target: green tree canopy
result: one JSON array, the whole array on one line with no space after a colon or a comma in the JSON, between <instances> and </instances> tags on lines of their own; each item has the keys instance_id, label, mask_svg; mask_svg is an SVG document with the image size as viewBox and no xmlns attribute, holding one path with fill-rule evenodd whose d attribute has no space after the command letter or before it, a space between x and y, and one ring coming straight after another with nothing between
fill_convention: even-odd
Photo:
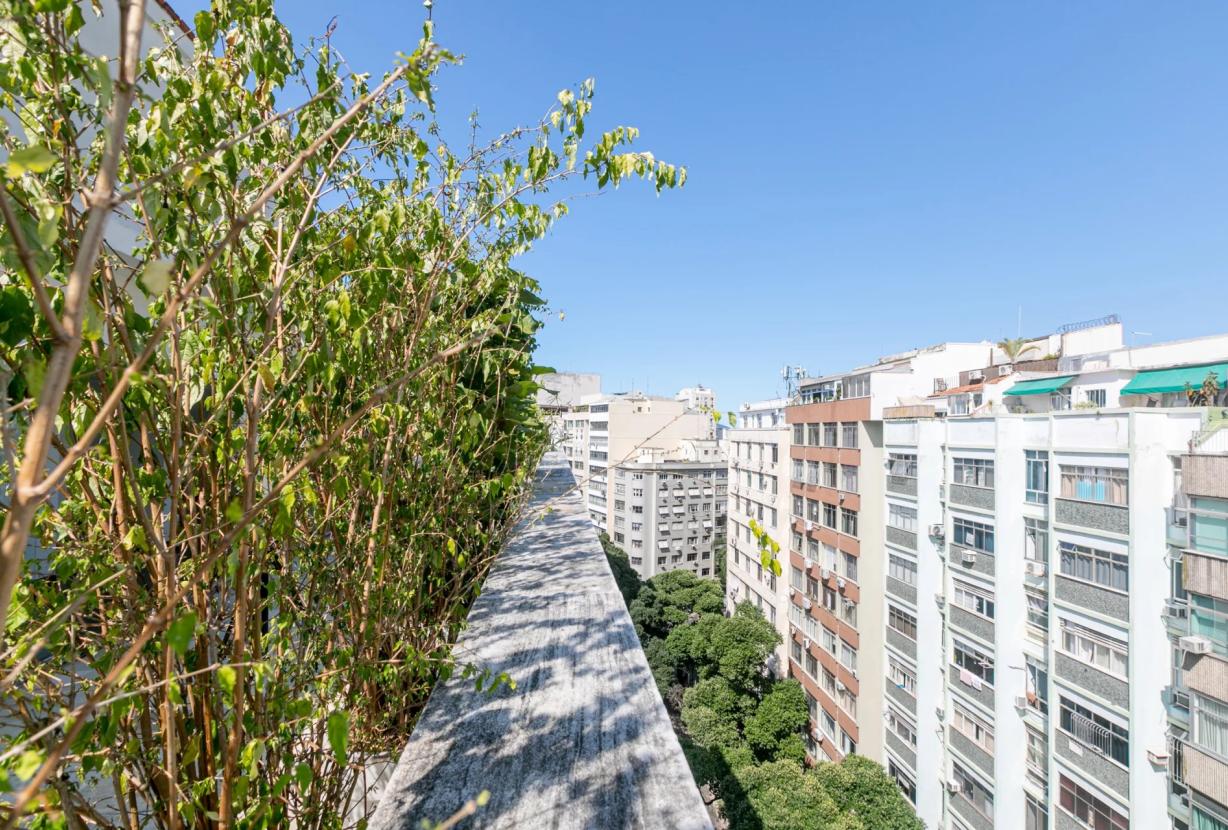
<instances>
[{"instance_id":1,"label":"green tree canopy","mask_svg":"<svg viewBox=\"0 0 1228 830\"><path fill-rule=\"evenodd\" d=\"M779 757L783 754L796 758L797 747L803 745L799 734L808 726L809 716L805 694L800 684L795 679L776 682L759 703L754 712L745 722L744 733L748 743L760 757L765 759Z\"/></svg>"},{"instance_id":2,"label":"green tree canopy","mask_svg":"<svg viewBox=\"0 0 1228 830\"><path fill-rule=\"evenodd\" d=\"M720 613L724 605L724 597L718 583L710 579L704 579L687 570L675 570L658 575L647 581L630 607L631 616L641 640L651 637L665 638L673 628L685 621L693 614Z\"/></svg>"},{"instance_id":3,"label":"green tree canopy","mask_svg":"<svg viewBox=\"0 0 1228 830\"><path fill-rule=\"evenodd\" d=\"M862 756L851 755L838 764L827 763L819 765L813 773L833 799L840 810L859 817L867 828L878 830L923 830L924 826L895 782L879 764Z\"/></svg>"}]
</instances>

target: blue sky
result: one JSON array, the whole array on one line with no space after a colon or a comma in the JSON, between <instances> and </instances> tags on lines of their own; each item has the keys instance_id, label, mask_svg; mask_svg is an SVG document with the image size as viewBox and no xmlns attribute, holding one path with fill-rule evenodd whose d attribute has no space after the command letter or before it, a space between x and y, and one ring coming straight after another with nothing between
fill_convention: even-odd
<instances>
[{"instance_id":1,"label":"blue sky","mask_svg":"<svg viewBox=\"0 0 1228 830\"><path fill-rule=\"evenodd\" d=\"M440 118L457 125L476 107L487 134L537 119L562 88L592 76L598 87L591 129L627 124L641 128L641 147L690 168L687 187L660 197L636 184L574 204L572 213L522 262L566 320L552 316L542 335L541 361L562 370L601 372L608 391L637 387L661 394L699 382L714 388L722 408L778 393L780 367L800 363L814 373L839 371L885 354L945 340L997 339L1015 335L1021 306L1024 334L1043 334L1063 323L1119 312L1134 343L1186 337L1228 330L1228 60L1228 4L1217 2L856 3L852 2L491 2L435 0L438 40L467 59L439 77ZM281 0L278 11L300 40L339 16L333 41L357 69L380 73L416 41L423 10L416 0ZM204 3L174 0L187 17Z\"/></svg>"}]
</instances>

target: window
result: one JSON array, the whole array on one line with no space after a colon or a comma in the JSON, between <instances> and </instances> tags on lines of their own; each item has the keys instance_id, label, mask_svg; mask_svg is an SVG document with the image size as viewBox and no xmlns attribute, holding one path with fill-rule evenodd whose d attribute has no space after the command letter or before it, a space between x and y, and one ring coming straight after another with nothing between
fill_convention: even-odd
<instances>
[{"instance_id":1,"label":"window","mask_svg":"<svg viewBox=\"0 0 1228 830\"><path fill-rule=\"evenodd\" d=\"M617 543L622 543L624 540L624 534L620 532L614 532L614 541Z\"/></svg>"},{"instance_id":2,"label":"window","mask_svg":"<svg viewBox=\"0 0 1228 830\"><path fill-rule=\"evenodd\" d=\"M858 445L858 425L855 423L846 423L842 425L841 446L848 448L856 448Z\"/></svg>"},{"instance_id":3,"label":"window","mask_svg":"<svg viewBox=\"0 0 1228 830\"><path fill-rule=\"evenodd\" d=\"M1025 823L1024 830L1047 830L1048 826L1048 815L1047 808L1029 795L1026 796L1025 811Z\"/></svg>"},{"instance_id":4,"label":"window","mask_svg":"<svg viewBox=\"0 0 1228 830\"><path fill-rule=\"evenodd\" d=\"M841 520L841 532L847 535L856 537L858 534L858 515L857 511L846 508L840 508Z\"/></svg>"},{"instance_id":5,"label":"window","mask_svg":"<svg viewBox=\"0 0 1228 830\"><path fill-rule=\"evenodd\" d=\"M819 521L820 502L810 499L806 499L806 503L807 511L806 516L811 521Z\"/></svg>"},{"instance_id":6,"label":"window","mask_svg":"<svg viewBox=\"0 0 1228 830\"><path fill-rule=\"evenodd\" d=\"M844 598L842 608L842 618L844 622L855 627L857 624L857 604L850 599Z\"/></svg>"},{"instance_id":7,"label":"window","mask_svg":"<svg viewBox=\"0 0 1228 830\"><path fill-rule=\"evenodd\" d=\"M888 524L893 527L915 533L917 529L917 509L893 503L892 502L889 506Z\"/></svg>"},{"instance_id":8,"label":"window","mask_svg":"<svg viewBox=\"0 0 1228 830\"><path fill-rule=\"evenodd\" d=\"M956 701L954 703L952 724L955 729L963 734L978 746L990 754L994 753L994 732L992 726Z\"/></svg>"},{"instance_id":9,"label":"window","mask_svg":"<svg viewBox=\"0 0 1228 830\"><path fill-rule=\"evenodd\" d=\"M851 755L856 753L857 745L847 732L841 729L841 737L840 744L841 752L845 755Z\"/></svg>"},{"instance_id":10,"label":"window","mask_svg":"<svg viewBox=\"0 0 1228 830\"><path fill-rule=\"evenodd\" d=\"M888 757L887 762L887 769L889 776L893 778L899 787L912 804L916 805L916 785L912 778L902 767L898 766L892 758Z\"/></svg>"},{"instance_id":11,"label":"window","mask_svg":"<svg viewBox=\"0 0 1228 830\"><path fill-rule=\"evenodd\" d=\"M633 488L631 493L633 497L643 497L643 488Z\"/></svg>"},{"instance_id":12,"label":"window","mask_svg":"<svg viewBox=\"0 0 1228 830\"><path fill-rule=\"evenodd\" d=\"M1209 697L1196 693L1191 693L1191 743L1228 762L1228 705Z\"/></svg>"},{"instance_id":13,"label":"window","mask_svg":"<svg viewBox=\"0 0 1228 830\"><path fill-rule=\"evenodd\" d=\"M1088 582L1113 590L1124 592L1128 590L1128 555L1124 553L1108 552L1060 540L1059 544L1060 562L1060 571L1062 575Z\"/></svg>"},{"instance_id":14,"label":"window","mask_svg":"<svg viewBox=\"0 0 1228 830\"><path fill-rule=\"evenodd\" d=\"M1032 518L1024 517L1025 537L1024 556L1025 560L1048 563L1049 533L1044 521Z\"/></svg>"},{"instance_id":15,"label":"window","mask_svg":"<svg viewBox=\"0 0 1228 830\"><path fill-rule=\"evenodd\" d=\"M915 697L916 678L914 673L893 657L889 655L888 662L887 679L896 687Z\"/></svg>"},{"instance_id":16,"label":"window","mask_svg":"<svg viewBox=\"0 0 1228 830\"><path fill-rule=\"evenodd\" d=\"M1107 635L1064 618L1059 618L1059 626L1061 634L1060 649L1075 659L1124 678L1127 674L1127 643L1120 639Z\"/></svg>"},{"instance_id":17,"label":"window","mask_svg":"<svg viewBox=\"0 0 1228 830\"><path fill-rule=\"evenodd\" d=\"M1091 709L1061 694L1059 698L1060 720L1060 728L1085 746L1115 761L1123 766L1129 766L1129 735L1126 727Z\"/></svg>"},{"instance_id":18,"label":"window","mask_svg":"<svg viewBox=\"0 0 1228 830\"><path fill-rule=\"evenodd\" d=\"M953 521L953 541L957 544L968 547L980 552L990 554L994 554L994 529L988 525L956 517Z\"/></svg>"},{"instance_id":19,"label":"window","mask_svg":"<svg viewBox=\"0 0 1228 830\"><path fill-rule=\"evenodd\" d=\"M1126 469L1118 468L1068 465L1061 465L1061 497L1123 506L1128 504L1128 473Z\"/></svg>"},{"instance_id":20,"label":"window","mask_svg":"<svg viewBox=\"0 0 1228 830\"><path fill-rule=\"evenodd\" d=\"M1049 460L1048 451L1026 450L1025 455L1025 463L1026 477L1025 481L1026 493L1026 501L1034 503L1047 503L1048 499Z\"/></svg>"},{"instance_id":21,"label":"window","mask_svg":"<svg viewBox=\"0 0 1228 830\"><path fill-rule=\"evenodd\" d=\"M914 454L903 454L891 453L888 457L888 474L892 476L915 478L917 474L917 456Z\"/></svg>"},{"instance_id":22,"label":"window","mask_svg":"<svg viewBox=\"0 0 1228 830\"><path fill-rule=\"evenodd\" d=\"M893 553L889 555L889 568L888 572L889 576L900 581L910 585L916 585L917 575L917 566L915 562L902 556Z\"/></svg>"},{"instance_id":23,"label":"window","mask_svg":"<svg viewBox=\"0 0 1228 830\"><path fill-rule=\"evenodd\" d=\"M824 487L835 489L837 485L837 464L828 462L824 462L822 466L822 483Z\"/></svg>"},{"instance_id":24,"label":"window","mask_svg":"<svg viewBox=\"0 0 1228 830\"><path fill-rule=\"evenodd\" d=\"M994 463L992 459L955 457L954 461L953 480L955 484L988 488L994 488Z\"/></svg>"},{"instance_id":25,"label":"window","mask_svg":"<svg viewBox=\"0 0 1228 830\"><path fill-rule=\"evenodd\" d=\"M833 504L823 503L823 525L833 529L837 528L837 507Z\"/></svg>"},{"instance_id":26,"label":"window","mask_svg":"<svg viewBox=\"0 0 1228 830\"><path fill-rule=\"evenodd\" d=\"M801 483L805 482L804 462L799 459L793 459L791 463L792 470L791 475L791 480Z\"/></svg>"},{"instance_id":27,"label":"window","mask_svg":"<svg viewBox=\"0 0 1228 830\"><path fill-rule=\"evenodd\" d=\"M805 444L805 424L797 423L792 425L793 436L792 439L792 444L800 446Z\"/></svg>"},{"instance_id":28,"label":"window","mask_svg":"<svg viewBox=\"0 0 1228 830\"><path fill-rule=\"evenodd\" d=\"M843 380L843 398L851 398L868 397L870 394L870 374L849 377Z\"/></svg>"},{"instance_id":29,"label":"window","mask_svg":"<svg viewBox=\"0 0 1228 830\"><path fill-rule=\"evenodd\" d=\"M644 505L632 505L631 510L633 514L644 514Z\"/></svg>"},{"instance_id":30,"label":"window","mask_svg":"<svg viewBox=\"0 0 1228 830\"><path fill-rule=\"evenodd\" d=\"M841 472L842 476L841 489L847 492L854 493L858 493L858 467L850 465L841 465Z\"/></svg>"},{"instance_id":31,"label":"window","mask_svg":"<svg viewBox=\"0 0 1228 830\"><path fill-rule=\"evenodd\" d=\"M802 496L798 495L792 495L792 515L800 518L804 518L804 501Z\"/></svg>"},{"instance_id":32,"label":"window","mask_svg":"<svg viewBox=\"0 0 1228 830\"><path fill-rule=\"evenodd\" d=\"M1094 830L1129 830L1129 820L1099 798L1064 775L1059 775L1059 803L1061 808L1085 826Z\"/></svg>"},{"instance_id":33,"label":"window","mask_svg":"<svg viewBox=\"0 0 1228 830\"><path fill-rule=\"evenodd\" d=\"M953 664L961 670L961 680L964 671L969 672L971 676L988 685L993 685L995 674L993 657L983 653L977 648L959 639L953 639Z\"/></svg>"},{"instance_id":34,"label":"window","mask_svg":"<svg viewBox=\"0 0 1228 830\"><path fill-rule=\"evenodd\" d=\"M896 735L908 745L915 748L917 744L916 727L903 715L889 705L885 717L888 730Z\"/></svg>"},{"instance_id":35,"label":"window","mask_svg":"<svg viewBox=\"0 0 1228 830\"><path fill-rule=\"evenodd\" d=\"M888 617L888 626L912 640L916 639L917 624L916 617L892 604L889 604Z\"/></svg>"},{"instance_id":36,"label":"window","mask_svg":"<svg viewBox=\"0 0 1228 830\"><path fill-rule=\"evenodd\" d=\"M844 576L848 579L855 582L858 580L858 557L848 552L842 552L842 571Z\"/></svg>"},{"instance_id":37,"label":"window","mask_svg":"<svg viewBox=\"0 0 1228 830\"><path fill-rule=\"evenodd\" d=\"M1093 406L1099 408L1105 407L1107 403L1107 390L1102 388L1097 389L1089 389L1085 391L1087 402Z\"/></svg>"},{"instance_id":38,"label":"window","mask_svg":"<svg viewBox=\"0 0 1228 830\"><path fill-rule=\"evenodd\" d=\"M631 530L634 532L638 532L642 530L642 522L631 522Z\"/></svg>"},{"instance_id":39,"label":"window","mask_svg":"<svg viewBox=\"0 0 1228 830\"><path fill-rule=\"evenodd\" d=\"M1190 600L1190 616L1191 634L1207 637L1212 643L1213 651L1223 657L1228 657L1228 600L1219 599L1192 593L1188 595Z\"/></svg>"},{"instance_id":40,"label":"window","mask_svg":"<svg viewBox=\"0 0 1228 830\"><path fill-rule=\"evenodd\" d=\"M1028 706L1043 714L1048 714L1048 686L1047 671L1030 659L1025 657L1025 683L1026 699Z\"/></svg>"},{"instance_id":41,"label":"window","mask_svg":"<svg viewBox=\"0 0 1228 830\"><path fill-rule=\"evenodd\" d=\"M821 440L820 424L807 424L806 430L807 432L807 444L811 446L820 446Z\"/></svg>"},{"instance_id":42,"label":"window","mask_svg":"<svg viewBox=\"0 0 1228 830\"><path fill-rule=\"evenodd\" d=\"M615 502L615 510L625 510L625 501L618 498Z\"/></svg>"},{"instance_id":43,"label":"window","mask_svg":"<svg viewBox=\"0 0 1228 830\"><path fill-rule=\"evenodd\" d=\"M968 583L955 579L953 583L954 590L953 603L958 606L968 611L991 620L995 617L995 605L991 594Z\"/></svg>"},{"instance_id":44,"label":"window","mask_svg":"<svg viewBox=\"0 0 1228 830\"><path fill-rule=\"evenodd\" d=\"M959 788L959 794L969 802L975 809L986 817L992 820L993 816L993 800L992 791L970 775L958 762L952 762L952 769L953 777Z\"/></svg>"},{"instance_id":45,"label":"window","mask_svg":"<svg viewBox=\"0 0 1228 830\"><path fill-rule=\"evenodd\" d=\"M824 445L828 447L834 447L838 446L837 437L838 424L834 423L825 423L823 426Z\"/></svg>"},{"instance_id":46,"label":"window","mask_svg":"<svg viewBox=\"0 0 1228 830\"><path fill-rule=\"evenodd\" d=\"M1027 605L1027 623L1043 632L1047 632L1048 626L1048 599L1043 590L1037 590L1025 587L1025 594Z\"/></svg>"}]
</instances>

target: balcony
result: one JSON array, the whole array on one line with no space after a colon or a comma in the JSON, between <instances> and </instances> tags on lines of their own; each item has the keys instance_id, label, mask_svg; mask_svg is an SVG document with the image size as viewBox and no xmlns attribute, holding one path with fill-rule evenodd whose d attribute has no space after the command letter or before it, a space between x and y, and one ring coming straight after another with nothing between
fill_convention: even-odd
<instances>
[{"instance_id":1,"label":"balcony","mask_svg":"<svg viewBox=\"0 0 1228 830\"><path fill-rule=\"evenodd\" d=\"M458 672L435 688L395 769L369 826L374 830L416 826L423 817L443 821L487 787L490 801L480 809L476 826L491 828L546 826L562 828L605 827L673 827L709 830L712 826L655 685L632 624L564 462L552 453L542 462L527 521L499 557L469 615L469 627L454 647L464 662L515 678L518 687L493 694L475 690L474 681Z\"/></svg>"}]
</instances>

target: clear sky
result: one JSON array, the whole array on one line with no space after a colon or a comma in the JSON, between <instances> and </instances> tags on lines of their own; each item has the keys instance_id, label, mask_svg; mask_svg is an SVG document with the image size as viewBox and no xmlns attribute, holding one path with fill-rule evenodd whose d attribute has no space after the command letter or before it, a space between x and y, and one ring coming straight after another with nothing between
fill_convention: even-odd
<instances>
[{"instance_id":1,"label":"clear sky","mask_svg":"<svg viewBox=\"0 0 1228 830\"><path fill-rule=\"evenodd\" d=\"M440 77L441 117L458 124L475 107L487 134L540 117L560 89L591 76L597 80L593 130L621 123L640 127L642 147L690 169L687 187L658 198L642 184L576 203L573 212L520 264L542 282L546 298L567 317L552 316L542 335L541 361L560 370L600 372L607 392L635 387L662 394L700 382L715 389L721 408L780 393L779 369L788 362L818 372L837 372L885 354L945 340L997 339L1016 335L1021 308L1023 335L1046 333L1063 323L1119 312L1130 342L1141 343L1228 331L1228 3L1219 2L745 2L661 0L605 2L435 0L439 42L467 57ZM339 16L333 42L357 69L380 73L416 42L424 9L417 0L279 0L278 11L300 41ZM172 0L188 18L203 0Z\"/></svg>"}]
</instances>

